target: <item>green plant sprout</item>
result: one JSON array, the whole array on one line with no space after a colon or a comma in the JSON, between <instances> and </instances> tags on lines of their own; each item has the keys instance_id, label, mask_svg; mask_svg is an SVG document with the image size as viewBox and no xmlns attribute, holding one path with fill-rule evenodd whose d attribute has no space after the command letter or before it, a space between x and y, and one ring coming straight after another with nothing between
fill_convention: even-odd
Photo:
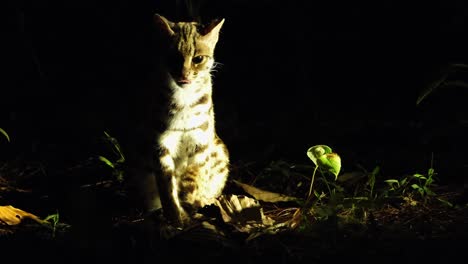
<instances>
[{"instance_id":1,"label":"green plant sprout","mask_svg":"<svg viewBox=\"0 0 468 264\"><path fill-rule=\"evenodd\" d=\"M343 202L349 207L355 208L357 204L362 207L369 208L373 208L381 202L381 198L383 197L377 188L376 184L377 182L377 176L380 172L380 166L377 166L370 172L360 166L359 167L364 170L364 174L367 179L365 183L361 186L357 186L354 192L352 197L344 197Z\"/></svg>"},{"instance_id":2,"label":"green plant sprout","mask_svg":"<svg viewBox=\"0 0 468 264\"><path fill-rule=\"evenodd\" d=\"M323 145L315 145L317 146L310 147L307 151L307 155L312 161L316 166L313 173L309 190L308 197L311 197L316 172L319 168L323 171L332 173L335 177L335 181L336 180L340 171L341 167L341 159L338 154L332 152L332 150L329 146Z\"/></svg>"},{"instance_id":3,"label":"green plant sprout","mask_svg":"<svg viewBox=\"0 0 468 264\"><path fill-rule=\"evenodd\" d=\"M298 201L298 206L291 221L291 226L302 232L313 230L318 227L315 222L320 225L330 225L335 228L349 224L365 229L374 216L373 212L390 204L402 203L406 205L417 206L430 201L437 200L445 205L453 208L458 206L446 200L439 198L433 190L437 179L432 157L430 166L426 173L415 173L394 179L388 178L381 179L381 166L375 166L370 171L357 164L362 171L351 171L340 176L341 166L341 158L327 145L314 145L307 150L307 155L315 166L311 165L293 166L285 162L277 163L282 165L275 167L275 173L264 176L278 175L278 179L286 179L293 186L304 187L308 190L295 190L307 195L306 199ZM303 178L310 182L310 186L301 185ZM316 177L317 171L321 172L320 177ZM292 171L300 167L300 170Z\"/></svg>"},{"instance_id":4,"label":"green plant sprout","mask_svg":"<svg viewBox=\"0 0 468 264\"><path fill-rule=\"evenodd\" d=\"M119 182L123 181L123 175L124 173L121 167L125 161L125 157L123 153L119 143L116 138L112 137L108 132L104 131L104 139L112 151L115 156L117 157L115 161L111 161L111 160L103 156L98 156L98 159L111 168L113 174Z\"/></svg>"},{"instance_id":5,"label":"green plant sprout","mask_svg":"<svg viewBox=\"0 0 468 264\"><path fill-rule=\"evenodd\" d=\"M431 189L434 185L434 176L436 175L435 171L432 167L428 169L427 175L416 173L412 175L404 177L400 180L394 179L389 179L384 181L389 185L390 189L389 190L399 195L404 196L407 192L410 187L413 191L417 191L426 203L429 196L434 196L435 194ZM411 182L417 181L417 183L413 183Z\"/></svg>"},{"instance_id":6,"label":"green plant sprout","mask_svg":"<svg viewBox=\"0 0 468 264\"><path fill-rule=\"evenodd\" d=\"M368 173L368 179L367 184L369 187L369 198L374 199L376 198L377 194L374 195L374 189L376 181L376 177L380 171L380 167L378 166L376 166L371 173Z\"/></svg>"},{"instance_id":7,"label":"green plant sprout","mask_svg":"<svg viewBox=\"0 0 468 264\"><path fill-rule=\"evenodd\" d=\"M56 214L48 215L43 221L48 224L50 224L52 227L52 236L55 237L56 232L56 228L59 222L59 213L57 212Z\"/></svg>"},{"instance_id":8,"label":"green plant sprout","mask_svg":"<svg viewBox=\"0 0 468 264\"><path fill-rule=\"evenodd\" d=\"M117 163L124 163L125 161L125 157L122 151L119 143L116 138L112 137L108 132L104 131L105 138L106 142L110 145L112 150L118 157L118 159L114 162Z\"/></svg>"},{"instance_id":9,"label":"green plant sprout","mask_svg":"<svg viewBox=\"0 0 468 264\"><path fill-rule=\"evenodd\" d=\"M433 177L435 173L433 168L429 168L427 175L427 178L425 175L419 174L415 174L412 176L418 180L418 184L414 183L411 186L415 191L416 189L425 200L427 196L432 196L436 194L429 188L433 185L434 179L433 181Z\"/></svg>"}]
</instances>

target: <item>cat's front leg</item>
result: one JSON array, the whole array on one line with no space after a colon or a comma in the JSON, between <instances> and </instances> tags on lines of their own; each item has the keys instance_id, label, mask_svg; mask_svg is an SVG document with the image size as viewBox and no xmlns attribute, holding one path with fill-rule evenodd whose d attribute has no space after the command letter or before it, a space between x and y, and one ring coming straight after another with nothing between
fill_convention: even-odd
<instances>
[{"instance_id":1,"label":"cat's front leg","mask_svg":"<svg viewBox=\"0 0 468 264\"><path fill-rule=\"evenodd\" d=\"M192 214L196 212L197 209L207 204L204 198L204 187L208 184L206 177L205 177L208 172L207 163L209 160L208 151L209 145L207 144L203 145L199 144L194 146L192 151L189 152L188 155L187 167L184 173L183 178L180 184L181 194L181 200L182 204L186 210Z\"/></svg>"},{"instance_id":2,"label":"cat's front leg","mask_svg":"<svg viewBox=\"0 0 468 264\"><path fill-rule=\"evenodd\" d=\"M180 133L175 132L166 133L161 136L159 142L159 160L161 169L161 173L158 178L158 185L164 216L170 221L177 225L181 226L186 221L187 215L181 206L179 199L178 181L176 171L174 158L176 154L176 151L179 146Z\"/></svg>"}]
</instances>

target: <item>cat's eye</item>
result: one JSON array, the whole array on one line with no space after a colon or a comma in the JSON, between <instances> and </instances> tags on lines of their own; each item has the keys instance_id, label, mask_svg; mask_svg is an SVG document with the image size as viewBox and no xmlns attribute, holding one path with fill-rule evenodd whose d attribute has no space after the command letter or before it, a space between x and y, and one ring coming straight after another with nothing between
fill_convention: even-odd
<instances>
[{"instance_id":1,"label":"cat's eye","mask_svg":"<svg viewBox=\"0 0 468 264\"><path fill-rule=\"evenodd\" d=\"M196 56L192 58L192 62L195 64L199 64L203 62L205 58L205 56Z\"/></svg>"}]
</instances>

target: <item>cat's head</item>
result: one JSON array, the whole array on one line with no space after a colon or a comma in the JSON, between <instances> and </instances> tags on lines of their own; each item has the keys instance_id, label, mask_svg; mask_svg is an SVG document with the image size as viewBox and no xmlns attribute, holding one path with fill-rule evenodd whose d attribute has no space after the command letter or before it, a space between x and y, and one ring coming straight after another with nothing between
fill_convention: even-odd
<instances>
[{"instance_id":1,"label":"cat's head","mask_svg":"<svg viewBox=\"0 0 468 264\"><path fill-rule=\"evenodd\" d=\"M163 61L169 73L174 80L180 87L184 87L193 83L197 83L206 81L214 64L214 50L219 37L219 33L225 19L211 21L208 25L204 25L194 22L173 22L158 14L154 14L154 20L161 35L167 42L164 48Z\"/></svg>"}]
</instances>

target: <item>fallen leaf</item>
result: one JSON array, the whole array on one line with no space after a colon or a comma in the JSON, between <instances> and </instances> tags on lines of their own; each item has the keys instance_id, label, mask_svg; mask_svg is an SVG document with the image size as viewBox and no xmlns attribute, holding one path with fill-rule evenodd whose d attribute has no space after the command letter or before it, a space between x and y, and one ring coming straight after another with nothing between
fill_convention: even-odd
<instances>
[{"instance_id":1,"label":"fallen leaf","mask_svg":"<svg viewBox=\"0 0 468 264\"><path fill-rule=\"evenodd\" d=\"M263 190L247 184L234 180L235 185L236 184L240 187L247 193L251 195L256 199L261 201L274 203L277 202L285 202L296 201L300 199L298 198L284 195L284 194L277 193Z\"/></svg>"},{"instance_id":2,"label":"fallen leaf","mask_svg":"<svg viewBox=\"0 0 468 264\"><path fill-rule=\"evenodd\" d=\"M263 210L258 201L252 198L242 195L229 195L227 196L223 195L216 200L215 204L219 209L224 222L232 225L241 232L245 232L247 233L273 225L274 220L264 215Z\"/></svg>"},{"instance_id":3,"label":"fallen leaf","mask_svg":"<svg viewBox=\"0 0 468 264\"><path fill-rule=\"evenodd\" d=\"M14 207L10 205L6 205L8 206L0 206L0 224L13 225L15 225L20 224L23 219L31 219L37 222L42 224L44 222L40 218L35 215L30 213Z\"/></svg>"}]
</instances>

